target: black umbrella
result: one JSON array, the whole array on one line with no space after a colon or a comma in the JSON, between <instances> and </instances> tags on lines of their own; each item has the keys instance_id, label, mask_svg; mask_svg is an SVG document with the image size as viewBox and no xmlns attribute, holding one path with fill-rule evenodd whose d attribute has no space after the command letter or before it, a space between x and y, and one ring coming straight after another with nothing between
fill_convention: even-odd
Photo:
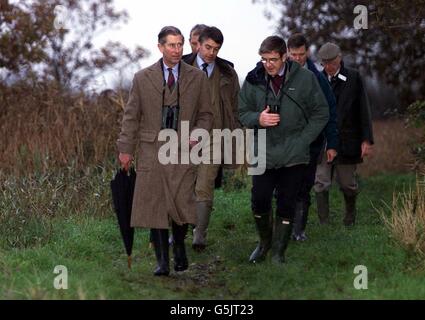
<instances>
[{"instance_id":1,"label":"black umbrella","mask_svg":"<svg viewBox=\"0 0 425 320\"><path fill-rule=\"evenodd\" d=\"M119 169L111 183L112 198L119 226L124 243L127 255L128 255L128 266L131 270L131 258L134 235L134 228L130 227L132 203L135 185L136 175L134 168L131 168L128 172L122 169Z\"/></svg>"}]
</instances>

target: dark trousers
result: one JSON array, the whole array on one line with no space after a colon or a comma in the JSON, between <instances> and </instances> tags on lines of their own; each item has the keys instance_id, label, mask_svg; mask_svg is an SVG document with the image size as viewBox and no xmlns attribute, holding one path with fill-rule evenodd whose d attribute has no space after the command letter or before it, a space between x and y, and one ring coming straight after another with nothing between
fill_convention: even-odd
<instances>
[{"instance_id":1,"label":"dark trousers","mask_svg":"<svg viewBox=\"0 0 425 320\"><path fill-rule=\"evenodd\" d=\"M182 226L178 225L173 221L172 222L172 229L173 241L178 244L184 244L184 242L187 232L188 228L188 224L180 225ZM167 233L167 240L168 238L168 229L151 229L150 234L150 240L148 240L152 243L154 242L153 231L151 230L165 230L163 231Z\"/></svg>"},{"instance_id":2,"label":"dark trousers","mask_svg":"<svg viewBox=\"0 0 425 320\"><path fill-rule=\"evenodd\" d=\"M310 153L310 161L306 168L298 195L297 196L297 202L303 203L303 213L301 223L301 230L305 230L307 224L309 208L311 204L311 198L310 193L315 183L315 179L318 160L320 155L320 151L314 153Z\"/></svg>"},{"instance_id":3,"label":"dark trousers","mask_svg":"<svg viewBox=\"0 0 425 320\"><path fill-rule=\"evenodd\" d=\"M187 232L188 228L188 224L178 225L173 221L172 224L172 228L173 240L175 244L182 245L184 244L184 242Z\"/></svg>"},{"instance_id":4,"label":"dark trousers","mask_svg":"<svg viewBox=\"0 0 425 320\"><path fill-rule=\"evenodd\" d=\"M290 167L284 167L277 169L268 169L261 175L254 175L252 179L253 183L251 194L251 205L253 213L265 213L270 211L272 207L272 201L274 189L276 189L276 195L277 201L276 210L276 214L286 220L293 221L295 213L295 206L307 165L298 165Z\"/></svg>"}]
</instances>

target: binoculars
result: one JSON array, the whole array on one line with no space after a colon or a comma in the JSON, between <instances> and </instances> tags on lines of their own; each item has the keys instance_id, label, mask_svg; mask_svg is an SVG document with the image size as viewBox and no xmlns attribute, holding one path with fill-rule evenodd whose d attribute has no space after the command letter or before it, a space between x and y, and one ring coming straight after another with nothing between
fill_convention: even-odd
<instances>
[{"instance_id":1,"label":"binoculars","mask_svg":"<svg viewBox=\"0 0 425 320\"><path fill-rule=\"evenodd\" d=\"M162 107L162 124L161 129L172 129L177 131L178 130L179 110L179 106L168 106L168 105Z\"/></svg>"},{"instance_id":2,"label":"binoculars","mask_svg":"<svg viewBox=\"0 0 425 320\"><path fill-rule=\"evenodd\" d=\"M280 114L280 106L278 105L271 105L269 106L270 110L269 113L278 114Z\"/></svg>"},{"instance_id":3,"label":"binoculars","mask_svg":"<svg viewBox=\"0 0 425 320\"><path fill-rule=\"evenodd\" d=\"M269 113L276 114L280 114L280 105L269 105L270 111L269 109ZM280 123L279 121L278 125Z\"/></svg>"}]
</instances>

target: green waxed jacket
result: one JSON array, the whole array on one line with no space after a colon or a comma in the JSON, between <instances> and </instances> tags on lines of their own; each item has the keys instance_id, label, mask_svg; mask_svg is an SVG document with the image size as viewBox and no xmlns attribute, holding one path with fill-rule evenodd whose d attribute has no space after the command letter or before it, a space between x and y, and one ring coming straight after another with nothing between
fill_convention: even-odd
<instances>
[{"instance_id":1,"label":"green waxed jacket","mask_svg":"<svg viewBox=\"0 0 425 320\"><path fill-rule=\"evenodd\" d=\"M266 169L285 167L301 164L307 164L310 160L310 145L317 137L328 122L329 114L329 108L326 99L314 74L310 71L301 67L297 62L286 62L286 70L283 89L281 89L277 97L270 88L266 103L267 74L261 62L259 62L254 70L249 72L239 95L239 114L241 123L247 128L266 129ZM266 105L280 105L280 123L277 127L262 128L259 123L259 117ZM259 143L255 135L255 144Z\"/></svg>"}]
</instances>

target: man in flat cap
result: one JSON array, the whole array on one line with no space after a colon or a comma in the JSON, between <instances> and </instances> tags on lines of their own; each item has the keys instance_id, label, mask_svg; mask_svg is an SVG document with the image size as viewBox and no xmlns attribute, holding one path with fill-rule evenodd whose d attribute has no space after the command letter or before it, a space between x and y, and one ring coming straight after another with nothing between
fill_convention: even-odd
<instances>
[{"instance_id":1,"label":"man in flat cap","mask_svg":"<svg viewBox=\"0 0 425 320\"><path fill-rule=\"evenodd\" d=\"M358 71L347 67L343 63L341 51L338 45L328 42L319 49L318 56L324 68L323 72L330 83L337 102L337 123L339 135L339 143L338 154L334 162L328 163L325 151L321 163L317 166L315 188L319 219L322 224L328 223L329 215L329 192L334 172L336 175L336 179L344 196L346 210L343 222L346 226L354 226L356 215L356 198L359 191L356 176L357 164L362 163L364 157L372 154L373 137L371 113L367 95L362 79Z\"/></svg>"}]
</instances>

